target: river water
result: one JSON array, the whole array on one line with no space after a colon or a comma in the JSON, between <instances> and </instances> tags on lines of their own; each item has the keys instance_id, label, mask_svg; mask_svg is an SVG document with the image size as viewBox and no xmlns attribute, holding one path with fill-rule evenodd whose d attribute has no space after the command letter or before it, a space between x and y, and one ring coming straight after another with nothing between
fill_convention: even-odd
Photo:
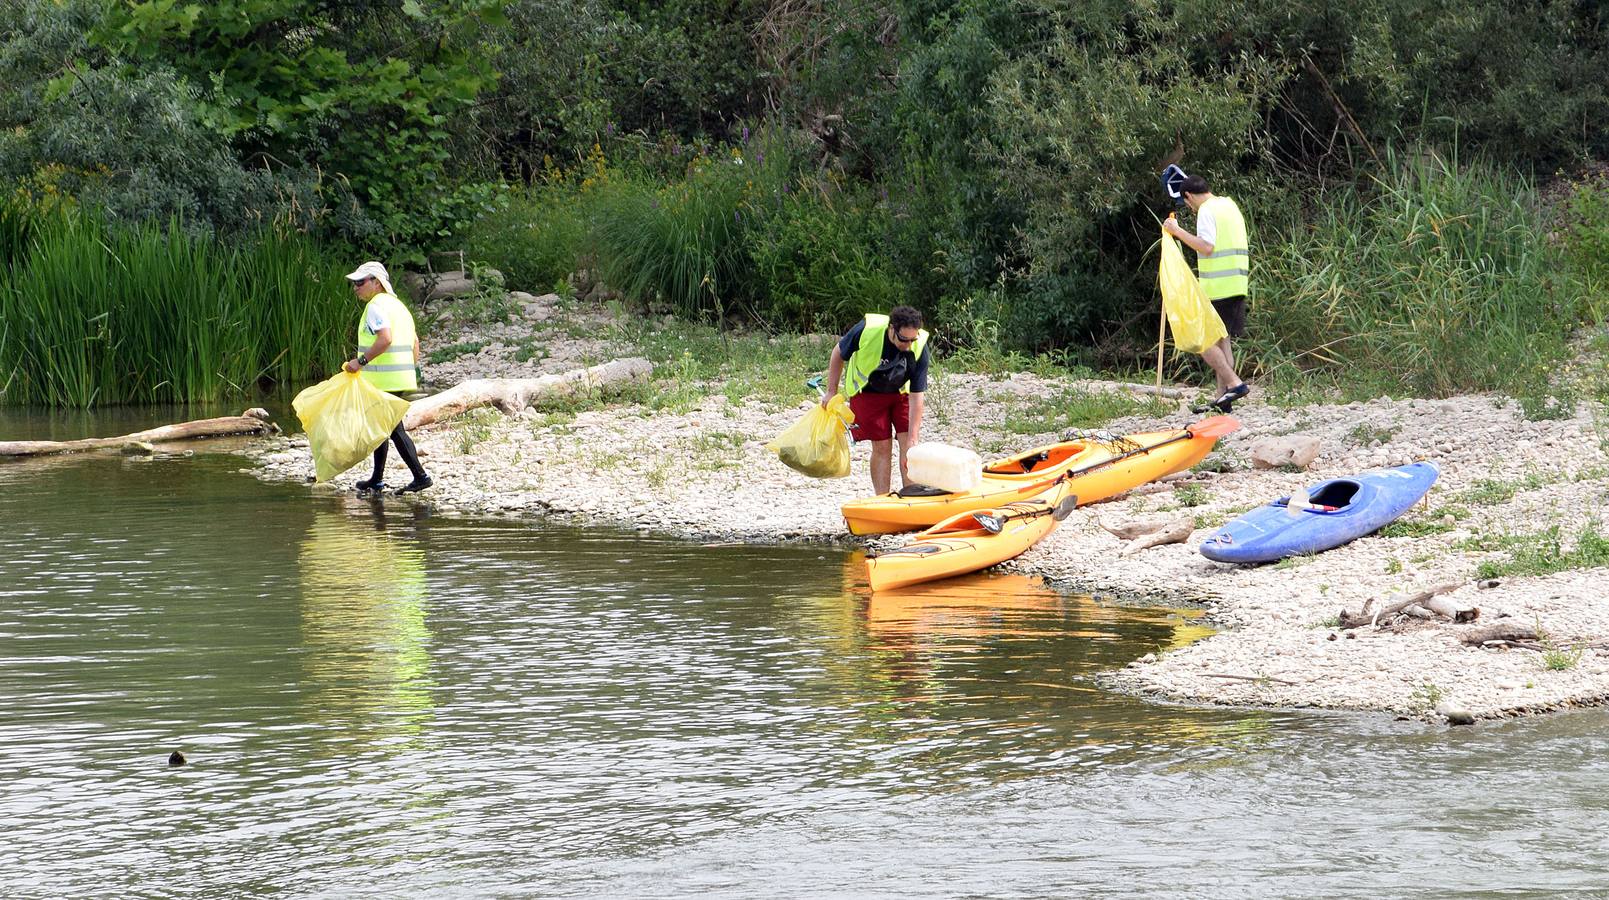
<instances>
[{"instance_id":1,"label":"river water","mask_svg":"<svg viewBox=\"0 0 1609 900\"><path fill-rule=\"evenodd\" d=\"M0 464L0 896L530 896L1245 897L1609 895L1609 716L1593 710L1453 730L1373 716L1182 707L1144 702L1098 689L1095 674L1208 633L1189 612L1119 607L1050 592L1030 578L977 576L929 589L870 597L859 555L839 548L707 546L607 531L435 516L427 499L366 501L256 480L217 443L149 459L90 454ZM0 415L0 439L116 433L153 424L123 413L70 420Z\"/></svg>"}]
</instances>

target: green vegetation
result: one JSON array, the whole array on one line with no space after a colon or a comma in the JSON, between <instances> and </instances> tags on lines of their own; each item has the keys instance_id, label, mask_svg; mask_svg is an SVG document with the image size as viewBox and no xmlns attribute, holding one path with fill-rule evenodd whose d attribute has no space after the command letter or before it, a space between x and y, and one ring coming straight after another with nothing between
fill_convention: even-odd
<instances>
[{"instance_id":1,"label":"green vegetation","mask_svg":"<svg viewBox=\"0 0 1609 900\"><path fill-rule=\"evenodd\" d=\"M488 345L483 341L468 341L453 344L429 351L426 355L426 360L430 363L445 363L466 356L476 354Z\"/></svg>"},{"instance_id":2,"label":"green vegetation","mask_svg":"<svg viewBox=\"0 0 1609 900\"><path fill-rule=\"evenodd\" d=\"M1507 560L1482 562L1476 576L1481 579L1528 575L1543 575L1576 569L1609 567L1609 538L1598 533L1595 525L1589 523L1569 542L1572 546L1568 549L1560 526L1555 525L1536 533L1506 536L1496 543L1509 554Z\"/></svg>"},{"instance_id":3,"label":"green vegetation","mask_svg":"<svg viewBox=\"0 0 1609 900\"><path fill-rule=\"evenodd\" d=\"M1431 682L1423 682L1412 694L1410 700L1411 708L1420 713L1425 714L1432 713L1445 696L1445 691L1439 686Z\"/></svg>"},{"instance_id":4,"label":"green vegetation","mask_svg":"<svg viewBox=\"0 0 1609 900\"><path fill-rule=\"evenodd\" d=\"M1174 487L1173 496L1180 506L1187 508L1201 505L1209 500L1210 496L1206 488L1198 484L1179 484Z\"/></svg>"},{"instance_id":5,"label":"green vegetation","mask_svg":"<svg viewBox=\"0 0 1609 900\"><path fill-rule=\"evenodd\" d=\"M1377 427L1364 423L1360 423L1347 434L1347 440L1358 446L1370 446L1377 442L1382 444L1390 442L1401 426Z\"/></svg>"},{"instance_id":6,"label":"green vegetation","mask_svg":"<svg viewBox=\"0 0 1609 900\"><path fill-rule=\"evenodd\" d=\"M468 454L492 437L494 424L501 420L502 416L496 410L484 407L470 410L454 419L455 428L453 434L456 451L460 454Z\"/></svg>"},{"instance_id":7,"label":"green vegetation","mask_svg":"<svg viewBox=\"0 0 1609 900\"><path fill-rule=\"evenodd\" d=\"M0 388L5 402L84 408L95 404L196 402L250 394L262 383L298 384L331 374L355 339L356 306L342 277L347 268L304 236L269 231L250 241L231 245L188 233L175 221L112 229L98 213L60 209L31 212L15 205L0 212L0 331L0 371L8 379Z\"/></svg>"},{"instance_id":8,"label":"green vegetation","mask_svg":"<svg viewBox=\"0 0 1609 900\"><path fill-rule=\"evenodd\" d=\"M1083 390L1069 387L1049 396L1014 405L1007 411L1003 425L1006 431L1017 434L1037 434L1060 431L1071 428L1088 428L1105 425L1113 419L1133 415L1161 416L1172 410L1172 405L1122 392Z\"/></svg>"},{"instance_id":9,"label":"green vegetation","mask_svg":"<svg viewBox=\"0 0 1609 900\"><path fill-rule=\"evenodd\" d=\"M1472 487L1456 495L1455 499L1464 503L1480 506L1491 506L1506 503L1519 492L1533 490L1559 480L1559 478L1536 472L1532 472L1520 479L1510 481L1487 479L1476 482Z\"/></svg>"},{"instance_id":10,"label":"green vegetation","mask_svg":"<svg viewBox=\"0 0 1609 900\"><path fill-rule=\"evenodd\" d=\"M1390 523L1376 533L1381 536L1392 538L1418 538L1452 531L1452 526L1440 521L1441 511L1432 514L1436 519L1414 519L1402 518Z\"/></svg>"},{"instance_id":11,"label":"green vegetation","mask_svg":"<svg viewBox=\"0 0 1609 900\"><path fill-rule=\"evenodd\" d=\"M1132 376L1153 360L1157 220L1168 209L1155 184L1157 161L1172 152L1246 210L1255 242L1252 330L1239 355L1268 403L1507 390L1532 418L1565 415L1600 388L1555 377L1572 331L1609 313L1609 182L1575 175L1609 154L1609 130L1581 127L1609 115L1606 24L1590 5L1549 0L1517 17L1504 6L1373 5L1335 14L1331 4L1253 2L1232 8L935 0L787 4L754 0L486 0L337 4L300 0L242 0L213 4L120 0L10 0L0 21L0 195L31 206L76 208L103 221L110 244L162 222L226 255L298 239L333 252L280 272L317 284L366 256L415 265L436 250L463 249L523 290L567 289L572 272L600 278L630 309L735 330L840 332L864 311L907 301L926 311L940 351L971 372L1089 367ZM119 311L118 330L92 337L104 306L40 262L27 288L55 296L63 323L42 335L8 317L0 359L33 358L0 398L9 403L85 404L119 399L107 384L140 384L121 400L211 396L309 377L345 345L316 312L307 349L288 348L279 332L217 373L181 341L140 350L129 334L205 326L157 322L154 300ZM1019 410L1015 427L1101 425L1117 411L1094 405L1083 411ZM515 311L497 285L454 311L477 321L502 321ZM1174 355L1170 375L1197 377L1196 357ZM207 294L206 274L172 294ZM15 285L16 247L0 263Z\"/></svg>"}]
</instances>

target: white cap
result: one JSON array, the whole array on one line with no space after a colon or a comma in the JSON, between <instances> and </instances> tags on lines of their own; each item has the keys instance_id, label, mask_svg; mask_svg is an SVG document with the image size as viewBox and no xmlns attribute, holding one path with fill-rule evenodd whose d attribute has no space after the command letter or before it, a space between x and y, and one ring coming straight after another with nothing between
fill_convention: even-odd
<instances>
[{"instance_id":1,"label":"white cap","mask_svg":"<svg viewBox=\"0 0 1609 900\"><path fill-rule=\"evenodd\" d=\"M349 281L358 282L370 277L376 278L382 285L387 293L395 293L392 287L387 270L380 262L371 260L363 263L355 270L345 276Z\"/></svg>"}]
</instances>

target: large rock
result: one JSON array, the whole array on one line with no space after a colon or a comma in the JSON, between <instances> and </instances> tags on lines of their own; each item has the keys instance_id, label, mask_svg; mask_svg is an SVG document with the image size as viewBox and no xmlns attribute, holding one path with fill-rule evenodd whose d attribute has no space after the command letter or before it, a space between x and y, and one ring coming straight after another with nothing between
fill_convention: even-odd
<instances>
[{"instance_id":1,"label":"large rock","mask_svg":"<svg viewBox=\"0 0 1609 900\"><path fill-rule=\"evenodd\" d=\"M1270 469L1283 467L1306 468L1320 453L1320 441L1316 437L1304 435L1288 435L1283 436L1259 438L1250 445L1249 453L1254 469Z\"/></svg>"},{"instance_id":2,"label":"large rock","mask_svg":"<svg viewBox=\"0 0 1609 900\"><path fill-rule=\"evenodd\" d=\"M469 273L461 270L451 270L439 272L426 273L406 272L401 278L410 296L418 302L430 302L448 297L459 296L471 293L475 290L476 283ZM491 280L501 283L502 279L501 273L489 268L481 271Z\"/></svg>"}]
</instances>

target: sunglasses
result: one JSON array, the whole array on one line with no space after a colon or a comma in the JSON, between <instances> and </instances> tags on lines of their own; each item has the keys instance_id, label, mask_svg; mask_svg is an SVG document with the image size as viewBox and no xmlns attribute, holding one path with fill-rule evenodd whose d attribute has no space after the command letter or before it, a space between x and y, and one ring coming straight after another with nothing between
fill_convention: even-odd
<instances>
[{"instance_id":1,"label":"sunglasses","mask_svg":"<svg viewBox=\"0 0 1609 900\"><path fill-rule=\"evenodd\" d=\"M894 336L894 341L898 343L914 343L919 338L919 334L914 334L907 337L896 333Z\"/></svg>"},{"instance_id":2,"label":"sunglasses","mask_svg":"<svg viewBox=\"0 0 1609 900\"><path fill-rule=\"evenodd\" d=\"M366 277L359 280L351 281L351 285L355 288L365 284L372 280L372 277Z\"/></svg>"}]
</instances>

